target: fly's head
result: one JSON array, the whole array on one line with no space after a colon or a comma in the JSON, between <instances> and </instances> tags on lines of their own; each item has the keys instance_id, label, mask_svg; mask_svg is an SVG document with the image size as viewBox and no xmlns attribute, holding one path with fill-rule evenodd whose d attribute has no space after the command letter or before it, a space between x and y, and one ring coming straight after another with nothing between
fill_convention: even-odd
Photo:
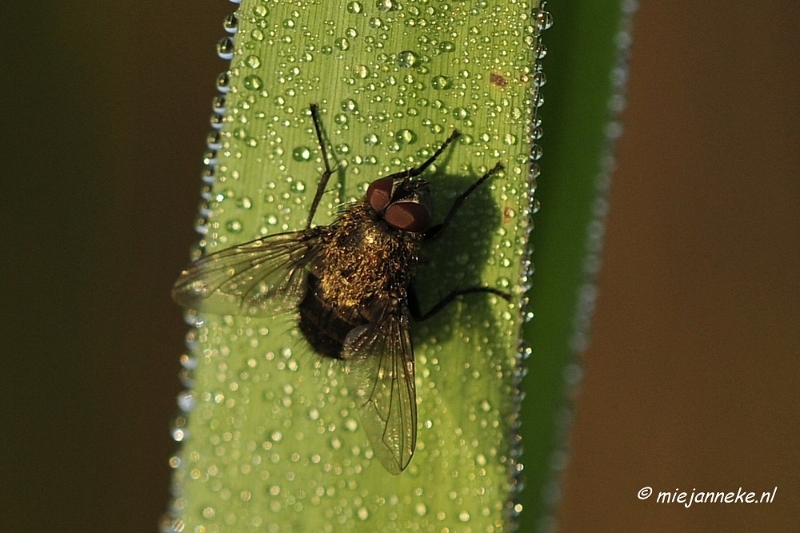
<instances>
[{"instance_id":1,"label":"fly's head","mask_svg":"<svg viewBox=\"0 0 800 533\"><path fill-rule=\"evenodd\" d=\"M376 214L392 227L398 230L417 233L425 231L431 223L431 216L430 190L427 182L421 179L414 179L402 172L379 179L371 183L366 194L367 201Z\"/></svg>"}]
</instances>

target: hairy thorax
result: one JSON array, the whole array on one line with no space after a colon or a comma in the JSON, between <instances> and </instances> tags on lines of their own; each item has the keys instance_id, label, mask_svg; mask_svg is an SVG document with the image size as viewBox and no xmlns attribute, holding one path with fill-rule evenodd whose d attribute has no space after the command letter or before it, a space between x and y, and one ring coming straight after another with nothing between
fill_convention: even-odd
<instances>
[{"instance_id":1,"label":"hairy thorax","mask_svg":"<svg viewBox=\"0 0 800 533\"><path fill-rule=\"evenodd\" d=\"M319 279L320 297L337 308L343 314L358 313L361 307L376 298L401 297L405 295L405 290L413 279L418 260L418 248L423 235L393 229L375 215L372 209L363 201L352 205L329 230L318 267L313 272Z\"/></svg>"}]
</instances>

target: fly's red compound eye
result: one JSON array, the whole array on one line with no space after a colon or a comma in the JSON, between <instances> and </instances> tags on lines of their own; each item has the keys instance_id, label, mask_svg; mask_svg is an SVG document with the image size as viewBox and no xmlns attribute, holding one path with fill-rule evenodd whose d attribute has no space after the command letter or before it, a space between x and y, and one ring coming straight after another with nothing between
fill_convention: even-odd
<instances>
[{"instance_id":1,"label":"fly's red compound eye","mask_svg":"<svg viewBox=\"0 0 800 533\"><path fill-rule=\"evenodd\" d=\"M386 177L374 181L370 184L366 194L367 199L371 207L377 212L381 212L387 207L391 200L394 186L394 179L390 177Z\"/></svg>"},{"instance_id":2,"label":"fly's red compound eye","mask_svg":"<svg viewBox=\"0 0 800 533\"><path fill-rule=\"evenodd\" d=\"M404 202L397 202L391 205L386 211L384 217L387 223L396 228L404 231L415 232L421 232L427 229L430 223L431 217L430 209L425 205L418 202L408 201Z\"/></svg>"}]
</instances>

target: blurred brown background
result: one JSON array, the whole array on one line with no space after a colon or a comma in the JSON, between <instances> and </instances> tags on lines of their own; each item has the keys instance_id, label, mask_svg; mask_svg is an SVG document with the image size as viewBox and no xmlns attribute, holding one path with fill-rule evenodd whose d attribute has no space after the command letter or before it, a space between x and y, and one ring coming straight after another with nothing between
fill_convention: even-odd
<instances>
[{"instance_id":1,"label":"blurred brown background","mask_svg":"<svg viewBox=\"0 0 800 533\"><path fill-rule=\"evenodd\" d=\"M577 398L569 466L562 487L564 496L558 512L562 532L611 531L681 532L800 532L800 171L800 4L793 2L679 2L642 2L635 19L627 108L623 116L624 132L618 147L598 305L593 326L593 344L585 355L585 376ZM696 504L689 508L637 499L637 492L648 485L655 491L752 491L759 495L778 486L774 504Z\"/></svg>"},{"instance_id":2,"label":"blurred brown background","mask_svg":"<svg viewBox=\"0 0 800 533\"><path fill-rule=\"evenodd\" d=\"M559 515L563 532L604 531L690 532L721 531L800 531L800 401L800 32L800 4L793 2L732 3L644 2L636 18L624 136L620 142L592 347L587 354ZM170 285L187 260L204 143L216 75L226 66L214 53L223 17L236 7L221 0L172 3L149 0L108 2L86 0L68 3L7 3L1 8L4 126L2 134L3 252L0 262L2 419L0 523L4 531L152 531L168 500L170 440L167 432L180 385L176 377L185 327L169 296ZM659 490L778 490L773 504L708 504L687 509L635 498L644 485Z\"/></svg>"}]
</instances>

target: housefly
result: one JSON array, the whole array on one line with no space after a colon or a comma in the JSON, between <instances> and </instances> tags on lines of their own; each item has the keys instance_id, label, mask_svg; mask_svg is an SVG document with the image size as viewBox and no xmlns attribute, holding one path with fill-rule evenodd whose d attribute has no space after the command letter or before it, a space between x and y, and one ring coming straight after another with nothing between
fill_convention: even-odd
<instances>
[{"instance_id":1,"label":"housefly","mask_svg":"<svg viewBox=\"0 0 800 533\"><path fill-rule=\"evenodd\" d=\"M413 284L421 242L437 237L450 223L463 201L479 186L504 167L498 163L457 198L441 223L432 224L429 184L419 176L460 136L455 130L428 159L420 165L373 181L362 199L345 206L334 224L312 226L313 217L332 174L316 104L309 107L325 169L322 175L304 229L267 236L200 258L179 276L171 293L175 301L184 307L217 314L268 316L286 312L296 312L299 331L318 355L343 361L348 388L354 396L359 415L376 457L389 473L398 474L408 466L416 447L417 425L414 356L408 320L426 320L462 294L484 292L510 299L509 295L493 288L475 287L453 290L426 313L421 313Z\"/></svg>"}]
</instances>

